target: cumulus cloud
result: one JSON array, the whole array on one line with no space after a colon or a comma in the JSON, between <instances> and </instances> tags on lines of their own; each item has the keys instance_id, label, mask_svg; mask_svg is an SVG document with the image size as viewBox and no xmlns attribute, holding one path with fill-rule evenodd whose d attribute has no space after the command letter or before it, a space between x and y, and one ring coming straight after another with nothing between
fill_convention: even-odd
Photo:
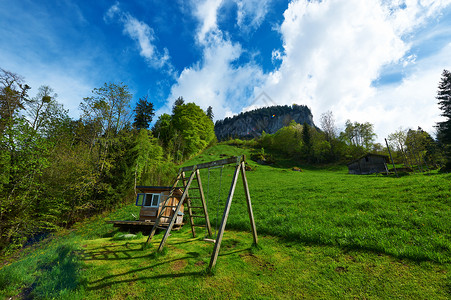
<instances>
[{"instance_id":1,"label":"cumulus cloud","mask_svg":"<svg viewBox=\"0 0 451 300\"><path fill-rule=\"evenodd\" d=\"M221 40L205 48L203 52L203 60L191 67L184 69L180 75L175 85L171 88L171 92L166 106L162 111L168 111L173 101L180 96L183 96L186 101L193 101L204 109L211 105L217 118L221 118L238 113L243 106L243 99L248 99L253 93L253 87L261 83L263 75L259 67L253 64L249 64L235 68L232 63L241 55L242 50L240 46L232 43L229 41Z\"/></svg>"},{"instance_id":2,"label":"cumulus cloud","mask_svg":"<svg viewBox=\"0 0 451 300\"><path fill-rule=\"evenodd\" d=\"M183 70L172 87L165 107L161 108L157 113L168 112L174 100L182 95L186 101L193 101L204 109L211 105L217 120L240 112L245 104L244 100L253 96L255 86L263 84L263 74L260 67L252 62L239 65L235 64L244 51L239 43L233 43L217 26L217 12L223 2L219 0L207 0L199 2L193 2L193 14L198 20L199 24L196 35L196 41L202 52L202 60Z\"/></svg>"},{"instance_id":3,"label":"cumulus cloud","mask_svg":"<svg viewBox=\"0 0 451 300\"><path fill-rule=\"evenodd\" d=\"M154 43L156 38L153 29L145 23L138 20L127 12L123 12L119 7L119 3L116 3L109 8L104 17L105 22L110 22L111 20L115 20L119 22L124 26L123 33L127 35L137 43L141 55L152 68L160 69L166 66L171 73L173 68L170 61L169 51L165 48L160 52L156 47Z\"/></svg>"}]
</instances>

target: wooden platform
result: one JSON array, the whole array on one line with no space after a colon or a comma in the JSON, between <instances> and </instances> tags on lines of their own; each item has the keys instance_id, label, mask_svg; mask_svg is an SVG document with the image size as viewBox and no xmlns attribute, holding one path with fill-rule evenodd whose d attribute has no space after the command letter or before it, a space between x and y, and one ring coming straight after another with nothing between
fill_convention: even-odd
<instances>
[{"instance_id":1,"label":"wooden platform","mask_svg":"<svg viewBox=\"0 0 451 300\"><path fill-rule=\"evenodd\" d=\"M152 230L152 228L155 222L137 221L126 221L116 220L114 221L106 221L106 223L114 224L113 225L114 227L118 227L122 229L122 230L135 231L144 231L144 232ZM167 228L169 224L168 222L166 223L160 223L158 227L158 229L167 229ZM174 224L173 230L180 230L184 223L180 224Z\"/></svg>"}]
</instances>

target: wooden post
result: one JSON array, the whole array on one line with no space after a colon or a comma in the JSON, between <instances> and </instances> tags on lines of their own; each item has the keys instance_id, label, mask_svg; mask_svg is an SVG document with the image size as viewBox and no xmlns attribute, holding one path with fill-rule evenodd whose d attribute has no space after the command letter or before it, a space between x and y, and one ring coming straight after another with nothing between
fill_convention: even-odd
<instances>
[{"instance_id":1,"label":"wooden post","mask_svg":"<svg viewBox=\"0 0 451 300\"><path fill-rule=\"evenodd\" d=\"M389 154L392 161L392 162L396 176L397 177L399 177L395 166L394 161L392 157L392 156L389 145L388 144L387 139L385 139L385 140Z\"/></svg>"},{"instance_id":2,"label":"wooden post","mask_svg":"<svg viewBox=\"0 0 451 300\"><path fill-rule=\"evenodd\" d=\"M237 164L230 189L223 215L221 223L217 234L216 241L208 269L210 271L213 269L216 263L220 248L220 247L224 232L232 201L237 181L239 172L240 172L240 164Z\"/></svg>"},{"instance_id":3,"label":"wooden post","mask_svg":"<svg viewBox=\"0 0 451 300\"><path fill-rule=\"evenodd\" d=\"M193 180L195 173L194 171L190 176L187 184L180 200L177 206L170 223L165 233L158 249L158 251L162 251L163 248L166 241L169 236L170 233L177 218L178 212L179 212L181 207L185 200L188 193L189 187L191 184Z\"/></svg>"},{"instance_id":4,"label":"wooden post","mask_svg":"<svg viewBox=\"0 0 451 300\"><path fill-rule=\"evenodd\" d=\"M207 232L208 232L208 236L211 237L212 235L211 226L207 209L207 207L204 195L202 183L201 184L200 172L197 168L196 171L196 176L198 183L200 196L203 209L205 217Z\"/></svg>"},{"instance_id":5,"label":"wooden post","mask_svg":"<svg viewBox=\"0 0 451 300\"><path fill-rule=\"evenodd\" d=\"M257 233L254 219L251 201L248 185L245 170L245 163L244 159L241 163L241 174L243 182L243 185L245 193L247 206L253 235L254 244L258 243Z\"/></svg>"}]
</instances>

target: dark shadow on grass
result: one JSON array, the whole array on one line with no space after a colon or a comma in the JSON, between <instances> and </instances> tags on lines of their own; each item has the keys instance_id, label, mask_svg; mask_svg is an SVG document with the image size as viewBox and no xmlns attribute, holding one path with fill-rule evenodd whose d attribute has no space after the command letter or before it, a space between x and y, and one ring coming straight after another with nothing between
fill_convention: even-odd
<instances>
[{"instance_id":1,"label":"dark shadow on grass","mask_svg":"<svg viewBox=\"0 0 451 300\"><path fill-rule=\"evenodd\" d=\"M117 280L109 282L105 282L107 280L134 274L155 268L159 266L172 264L172 262L181 261L192 258L196 258L200 255L195 252L189 252L190 256L185 256L177 259L169 260L153 264L152 265L136 269L125 272L119 274L109 275L97 280L87 283L88 286L91 284L96 286L88 287L87 290L98 290L110 286L117 284L130 282L134 282L149 279L171 278L175 278L187 276L201 276L204 272L203 270L198 272L174 273L166 274L162 274L154 276L148 276L135 278L131 279Z\"/></svg>"},{"instance_id":2,"label":"dark shadow on grass","mask_svg":"<svg viewBox=\"0 0 451 300\"><path fill-rule=\"evenodd\" d=\"M204 276L205 272L201 271L197 272L192 272L169 274L164 274L153 276L147 276L141 277L134 279L130 279L118 280L110 282L103 283L96 286L91 287L87 288L88 291L97 290L99 290L114 285L123 283L127 283L139 281L156 279L173 278L177 278L189 276L192 277L197 277Z\"/></svg>"}]
</instances>

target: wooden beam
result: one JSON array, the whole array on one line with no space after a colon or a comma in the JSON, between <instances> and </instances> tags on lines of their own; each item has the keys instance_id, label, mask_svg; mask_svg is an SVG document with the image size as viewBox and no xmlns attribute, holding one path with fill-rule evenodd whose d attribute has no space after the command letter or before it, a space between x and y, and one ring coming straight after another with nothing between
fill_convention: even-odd
<instances>
[{"instance_id":1,"label":"wooden beam","mask_svg":"<svg viewBox=\"0 0 451 300\"><path fill-rule=\"evenodd\" d=\"M253 236L254 244L258 244L257 232L254 219L251 201L250 194L247 181L245 170L245 163L243 160L241 163L241 175L242 177L244 190L245 192L247 207L250 220L252 232Z\"/></svg>"},{"instance_id":2,"label":"wooden beam","mask_svg":"<svg viewBox=\"0 0 451 300\"><path fill-rule=\"evenodd\" d=\"M205 163L201 163L201 164L184 167L183 167L179 170L182 172L193 171L196 169L202 169L209 168L217 166L225 165L234 163L239 164L242 158L242 156L235 156L228 158L224 159Z\"/></svg>"},{"instance_id":3,"label":"wooden beam","mask_svg":"<svg viewBox=\"0 0 451 300\"><path fill-rule=\"evenodd\" d=\"M216 241L208 269L210 271L213 269L216 263L220 248L226 224L230 209L235 189L238 177L240 170L240 165L237 165L235 170L226 204L223 215L221 223L217 234Z\"/></svg>"}]
</instances>

